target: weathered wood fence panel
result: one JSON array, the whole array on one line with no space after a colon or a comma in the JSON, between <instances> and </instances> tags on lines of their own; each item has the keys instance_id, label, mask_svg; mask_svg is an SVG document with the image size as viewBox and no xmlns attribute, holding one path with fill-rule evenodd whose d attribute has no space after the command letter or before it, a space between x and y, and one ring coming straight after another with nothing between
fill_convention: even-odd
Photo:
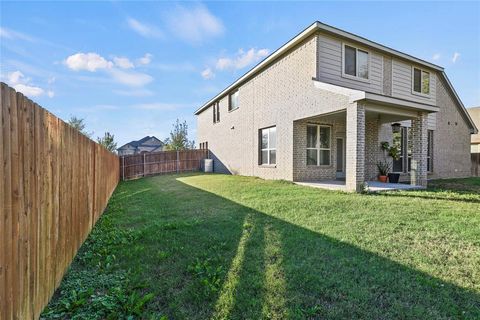
<instances>
[{"instance_id":1,"label":"weathered wood fence panel","mask_svg":"<svg viewBox=\"0 0 480 320\"><path fill-rule=\"evenodd\" d=\"M120 175L123 180L133 179L146 176L169 173L195 171L201 170L202 160L208 157L208 149L197 149L199 150L166 151L123 156L119 158L120 162Z\"/></svg>"},{"instance_id":2,"label":"weathered wood fence panel","mask_svg":"<svg viewBox=\"0 0 480 320\"><path fill-rule=\"evenodd\" d=\"M119 180L119 164L118 157L86 137L44 109L5 84L1 82L0 143L0 319L37 319L57 287L77 251L102 213Z\"/></svg>"},{"instance_id":3,"label":"weathered wood fence panel","mask_svg":"<svg viewBox=\"0 0 480 320\"><path fill-rule=\"evenodd\" d=\"M472 176L480 176L480 153L472 153L471 156L471 172Z\"/></svg>"}]
</instances>

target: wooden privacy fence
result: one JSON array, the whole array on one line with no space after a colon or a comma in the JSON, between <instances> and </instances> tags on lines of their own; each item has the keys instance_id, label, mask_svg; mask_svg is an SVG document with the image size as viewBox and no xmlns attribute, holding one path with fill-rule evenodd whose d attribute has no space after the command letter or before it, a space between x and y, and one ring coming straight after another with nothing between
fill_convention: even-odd
<instances>
[{"instance_id":1,"label":"wooden privacy fence","mask_svg":"<svg viewBox=\"0 0 480 320\"><path fill-rule=\"evenodd\" d=\"M168 173L175 173L193 171L197 171L201 169L202 165L202 160L208 157L208 149L200 149L198 150L166 151L151 153L146 153L134 155L120 156L120 175L123 180L127 180L152 175Z\"/></svg>"},{"instance_id":2,"label":"wooden privacy fence","mask_svg":"<svg viewBox=\"0 0 480 320\"><path fill-rule=\"evenodd\" d=\"M0 319L37 319L57 287L77 251L102 213L119 180L118 171L118 157L101 146L86 137L41 107L6 85L1 83L0 140L0 209Z\"/></svg>"},{"instance_id":3,"label":"wooden privacy fence","mask_svg":"<svg viewBox=\"0 0 480 320\"><path fill-rule=\"evenodd\" d=\"M480 176L480 153L472 153L471 156L471 172L472 176Z\"/></svg>"}]
</instances>

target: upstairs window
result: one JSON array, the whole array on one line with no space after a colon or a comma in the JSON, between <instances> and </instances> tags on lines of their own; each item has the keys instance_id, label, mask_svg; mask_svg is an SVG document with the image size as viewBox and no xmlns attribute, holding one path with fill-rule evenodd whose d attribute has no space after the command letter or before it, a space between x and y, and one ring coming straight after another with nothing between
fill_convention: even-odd
<instances>
[{"instance_id":1,"label":"upstairs window","mask_svg":"<svg viewBox=\"0 0 480 320\"><path fill-rule=\"evenodd\" d=\"M231 111L236 109L239 107L239 103L238 99L239 97L239 93L238 89L237 89L229 95L229 111Z\"/></svg>"},{"instance_id":2,"label":"upstairs window","mask_svg":"<svg viewBox=\"0 0 480 320\"><path fill-rule=\"evenodd\" d=\"M346 76L354 77L367 80L369 79L369 54L368 52L348 45L344 45L343 56L343 74Z\"/></svg>"},{"instance_id":3,"label":"upstairs window","mask_svg":"<svg viewBox=\"0 0 480 320\"><path fill-rule=\"evenodd\" d=\"M271 128L260 129L260 165L272 165L276 164L276 127L269 127Z\"/></svg>"},{"instance_id":4,"label":"upstairs window","mask_svg":"<svg viewBox=\"0 0 480 320\"><path fill-rule=\"evenodd\" d=\"M418 93L428 95L430 92L430 74L428 71L422 70L418 68L413 68L413 72L412 81L413 79L412 88L414 93Z\"/></svg>"}]
</instances>

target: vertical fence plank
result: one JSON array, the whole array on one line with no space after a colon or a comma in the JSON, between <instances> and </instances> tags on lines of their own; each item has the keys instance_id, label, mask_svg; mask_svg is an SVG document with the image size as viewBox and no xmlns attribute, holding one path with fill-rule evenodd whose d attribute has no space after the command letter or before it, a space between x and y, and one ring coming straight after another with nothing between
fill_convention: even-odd
<instances>
[{"instance_id":1,"label":"vertical fence plank","mask_svg":"<svg viewBox=\"0 0 480 320\"><path fill-rule=\"evenodd\" d=\"M0 319L6 319L5 310L6 306L5 305L5 268L4 263L5 259L4 242L2 235L0 235L0 300ZM0 204L0 229L3 233L5 232L4 219L4 207L3 200L4 191L3 187L4 179L4 169L3 165L4 161L3 141L3 131L0 127L0 142L3 142L0 146L0 200L3 204ZM4 99L6 87L2 82L0 90L0 99ZM0 108L0 124L3 129L3 113ZM0 104L3 106L3 102Z\"/></svg>"},{"instance_id":2,"label":"vertical fence plank","mask_svg":"<svg viewBox=\"0 0 480 320\"><path fill-rule=\"evenodd\" d=\"M12 305L15 317L20 317L19 309L19 295L21 294L20 287L19 270L18 249L20 241L19 236L19 216L21 211L20 204L20 175L21 175L19 163L18 123L18 116L16 92L12 90L10 95L11 107L10 136L11 150L11 195L12 217L12 246L11 250L12 270L13 285L12 292Z\"/></svg>"},{"instance_id":3,"label":"vertical fence plank","mask_svg":"<svg viewBox=\"0 0 480 320\"><path fill-rule=\"evenodd\" d=\"M12 298L12 290L13 280L11 272L11 260L6 258L11 256L12 238L12 230L11 185L11 159L10 136L10 89L6 85L2 84L1 99L2 106L0 110L2 114L2 148L3 158L1 163L3 170L3 180L0 182L3 186L3 191L0 195L2 203L2 216L1 216L3 227L2 237L0 247L6 260L2 260L3 287L1 291L3 293L1 298L2 310L5 319L9 319L13 317Z\"/></svg>"},{"instance_id":4,"label":"vertical fence plank","mask_svg":"<svg viewBox=\"0 0 480 320\"><path fill-rule=\"evenodd\" d=\"M79 133L47 111L5 84L1 82L0 113L0 201L0 319L33 319L37 318L59 284L75 254L102 213L120 178L120 165L118 157Z\"/></svg>"}]
</instances>

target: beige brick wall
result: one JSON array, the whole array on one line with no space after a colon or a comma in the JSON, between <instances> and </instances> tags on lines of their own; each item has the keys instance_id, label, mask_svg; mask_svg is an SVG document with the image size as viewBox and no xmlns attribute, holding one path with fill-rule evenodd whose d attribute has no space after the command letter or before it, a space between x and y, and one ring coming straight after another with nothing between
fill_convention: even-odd
<instances>
[{"instance_id":1,"label":"beige brick wall","mask_svg":"<svg viewBox=\"0 0 480 320\"><path fill-rule=\"evenodd\" d=\"M357 102L349 105L347 109L346 122L346 174L346 189L352 191L361 191L362 184L365 180L365 119L366 121L365 106L363 102Z\"/></svg>"},{"instance_id":2,"label":"beige brick wall","mask_svg":"<svg viewBox=\"0 0 480 320\"><path fill-rule=\"evenodd\" d=\"M470 176L471 172L470 151L470 130L465 120L462 116L452 96L441 79L437 79L436 83L437 87L437 104L441 109L436 115L436 129L434 132L434 153L433 174L429 175L429 178L463 177Z\"/></svg>"},{"instance_id":3,"label":"beige brick wall","mask_svg":"<svg viewBox=\"0 0 480 320\"><path fill-rule=\"evenodd\" d=\"M212 111L211 107L202 112L197 118L197 139L199 143L207 141L213 158L216 172L228 172L244 175L252 175L270 179L282 179L293 180L294 121L321 114L344 109L348 103L348 97L328 92L315 87L312 79L316 74L316 50L317 36L312 36L285 56L274 63L239 88L239 109L228 112L228 97L223 97L220 102L220 110L221 118L219 123L214 124ZM277 127L277 163L275 167L266 167L258 165L258 140L259 129L274 125Z\"/></svg>"}]
</instances>

